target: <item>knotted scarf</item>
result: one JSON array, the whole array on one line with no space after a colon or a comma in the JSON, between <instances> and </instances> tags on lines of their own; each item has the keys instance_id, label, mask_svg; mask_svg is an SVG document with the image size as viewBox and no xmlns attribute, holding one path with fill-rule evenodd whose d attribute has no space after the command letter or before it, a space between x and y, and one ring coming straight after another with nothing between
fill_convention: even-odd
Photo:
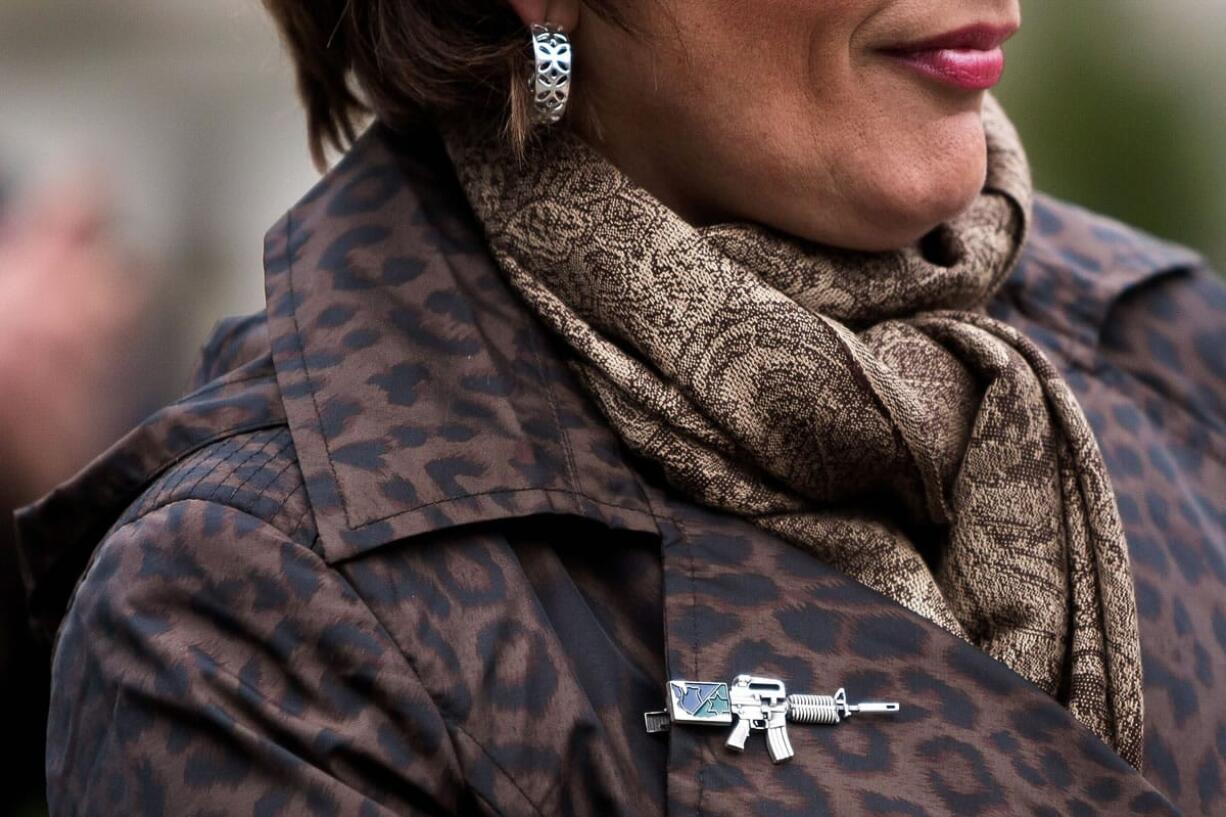
<instances>
[{"instance_id":1,"label":"knotted scarf","mask_svg":"<svg viewBox=\"0 0 1226 817\"><path fill-rule=\"evenodd\" d=\"M1011 326L987 316L983 306L1011 271L1027 235L1032 195L1029 168L1017 134L998 104L988 96L983 111L989 166L985 186L968 208L911 247L881 254L848 251L810 243L749 223L694 228L630 180L579 137L559 129L533 145L521 161L499 140L448 133L448 150L501 269L535 314L573 350L571 365L616 432L632 451L659 463L670 484L701 503L748 519L978 647L1055 697L1134 767L1140 764L1143 710L1140 651L1128 552L1107 471L1087 421L1064 379L1033 343Z\"/></svg>"}]
</instances>

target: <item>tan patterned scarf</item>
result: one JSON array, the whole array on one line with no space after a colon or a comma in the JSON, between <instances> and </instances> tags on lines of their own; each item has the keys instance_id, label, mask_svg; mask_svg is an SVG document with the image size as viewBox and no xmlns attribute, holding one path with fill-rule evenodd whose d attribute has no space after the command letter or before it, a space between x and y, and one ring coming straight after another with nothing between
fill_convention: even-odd
<instances>
[{"instance_id":1,"label":"tan patterned scarf","mask_svg":"<svg viewBox=\"0 0 1226 817\"><path fill-rule=\"evenodd\" d=\"M1086 419L1065 382L1036 346L1012 327L986 316L981 308L1010 272L1027 233L1032 193L1029 169L1015 130L990 97L984 111L990 171L983 191L965 212L932 232L919 246L889 253L860 253L813 245L750 224L692 228L572 134L551 133L520 164L499 142L448 136L450 154L500 267L533 310L575 352L572 366L628 447L660 463L671 483L699 502L745 517L984 650L1058 699L1132 765L1139 768L1143 714L1139 641L1129 560L1109 478Z\"/></svg>"}]
</instances>

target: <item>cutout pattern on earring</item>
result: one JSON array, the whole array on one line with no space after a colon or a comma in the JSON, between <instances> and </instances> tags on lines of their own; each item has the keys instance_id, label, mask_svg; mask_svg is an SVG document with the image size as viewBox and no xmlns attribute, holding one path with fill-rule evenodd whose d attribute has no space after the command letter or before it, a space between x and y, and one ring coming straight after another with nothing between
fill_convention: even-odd
<instances>
[{"instance_id":1,"label":"cutout pattern on earring","mask_svg":"<svg viewBox=\"0 0 1226 817\"><path fill-rule=\"evenodd\" d=\"M534 102L534 123L540 125L551 125L559 122L565 113L569 96L572 61L571 45L568 38L562 30L551 24L534 24L531 29L535 68L531 86Z\"/></svg>"}]
</instances>

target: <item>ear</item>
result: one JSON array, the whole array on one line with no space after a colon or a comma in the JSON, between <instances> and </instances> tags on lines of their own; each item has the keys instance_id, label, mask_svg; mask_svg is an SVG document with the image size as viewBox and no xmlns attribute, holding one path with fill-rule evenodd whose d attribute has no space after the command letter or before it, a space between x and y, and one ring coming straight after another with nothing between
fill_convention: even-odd
<instances>
[{"instance_id":1,"label":"ear","mask_svg":"<svg viewBox=\"0 0 1226 817\"><path fill-rule=\"evenodd\" d=\"M535 24L552 23L568 33L572 33L578 24L581 0L506 0L526 27Z\"/></svg>"}]
</instances>

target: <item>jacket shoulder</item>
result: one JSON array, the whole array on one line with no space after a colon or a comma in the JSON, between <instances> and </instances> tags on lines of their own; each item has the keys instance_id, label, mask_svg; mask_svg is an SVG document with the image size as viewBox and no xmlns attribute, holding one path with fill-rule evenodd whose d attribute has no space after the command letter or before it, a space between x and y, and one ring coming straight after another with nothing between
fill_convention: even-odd
<instances>
[{"instance_id":1,"label":"jacket shoulder","mask_svg":"<svg viewBox=\"0 0 1226 817\"><path fill-rule=\"evenodd\" d=\"M292 530L301 517L293 518L306 505L276 377L262 317L223 322L206 344L196 376L208 372L212 377L180 398L150 415L67 481L15 514L19 558L34 623L48 636L57 630L72 591L98 545L114 528L171 499L202 499L232 506ZM303 540L313 535L305 520L292 535Z\"/></svg>"},{"instance_id":2,"label":"jacket shoulder","mask_svg":"<svg viewBox=\"0 0 1226 817\"><path fill-rule=\"evenodd\" d=\"M316 538L303 478L288 425L284 422L248 429L240 424L186 455L161 472L113 524L116 528L174 502L196 500L236 510L262 521L303 546L312 547ZM253 385L269 378L275 383L265 310L229 317L217 321L203 345L190 381L195 394L203 394L230 381L243 381Z\"/></svg>"},{"instance_id":3,"label":"jacket shoulder","mask_svg":"<svg viewBox=\"0 0 1226 817\"><path fill-rule=\"evenodd\" d=\"M182 499L159 505L111 532L99 545L75 592L56 638L49 709L46 767L52 813L169 814L195 813L251 814L282 814L467 813L463 772L449 741L446 723L410 662L342 575L268 525L222 500ZM382 791L378 808L363 793ZM108 787L105 810L99 808L99 790ZM112 785L116 781L140 780L140 786Z\"/></svg>"},{"instance_id":4,"label":"jacket shoulder","mask_svg":"<svg viewBox=\"0 0 1226 817\"><path fill-rule=\"evenodd\" d=\"M1160 281L1185 279L1191 274L1208 274L1206 260L1193 250L1162 239L1098 213L1040 193L1034 201L1033 226L1013 272L990 308L997 317L1020 324L1037 340L1072 361L1092 368L1100 351L1100 343L1117 317L1116 310L1123 299Z\"/></svg>"},{"instance_id":5,"label":"jacket shoulder","mask_svg":"<svg viewBox=\"0 0 1226 817\"><path fill-rule=\"evenodd\" d=\"M222 437L199 448L160 474L125 510L112 526L117 528L171 504L193 500L205 503L212 513L219 514L226 508L238 511L263 522L303 547L314 548L316 537L311 511L289 428L282 424Z\"/></svg>"},{"instance_id":6,"label":"jacket shoulder","mask_svg":"<svg viewBox=\"0 0 1226 817\"><path fill-rule=\"evenodd\" d=\"M1033 227L1023 252L1022 263L1035 262L1063 269L1072 276L1088 279L1097 279L1100 285L1121 288L1163 271L1204 263L1204 259L1193 250L1079 205L1047 194L1037 193L1033 204Z\"/></svg>"}]
</instances>

